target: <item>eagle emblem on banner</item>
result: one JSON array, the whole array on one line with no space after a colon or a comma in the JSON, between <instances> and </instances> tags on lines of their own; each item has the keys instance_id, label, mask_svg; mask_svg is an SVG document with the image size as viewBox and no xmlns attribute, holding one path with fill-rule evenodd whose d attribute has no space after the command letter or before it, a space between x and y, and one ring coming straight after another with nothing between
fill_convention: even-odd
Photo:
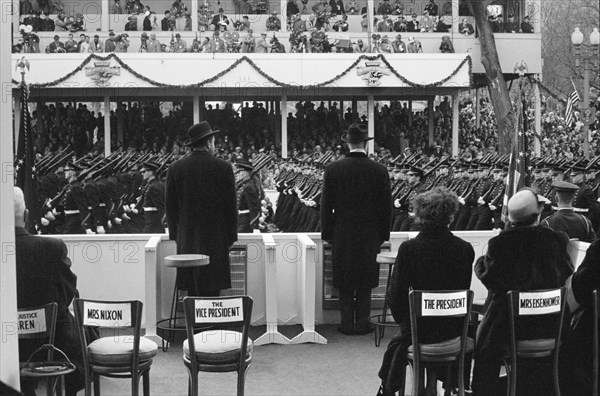
<instances>
[{"instance_id":1,"label":"eagle emblem on banner","mask_svg":"<svg viewBox=\"0 0 600 396\"><path fill-rule=\"evenodd\" d=\"M384 75L387 76L391 74L389 68L385 66L381 66L381 61L377 60L373 61L365 61L365 65L357 67L357 75L361 77L365 82L369 86L373 87L381 85L381 79Z\"/></svg>"},{"instance_id":2,"label":"eagle emblem on banner","mask_svg":"<svg viewBox=\"0 0 600 396\"><path fill-rule=\"evenodd\" d=\"M97 86L102 87L109 86L108 81L114 76L120 76L120 66L111 66L109 61L98 61L94 62L94 66L85 67L86 76L90 77L94 81Z\"/></svg>"}]
</instances>

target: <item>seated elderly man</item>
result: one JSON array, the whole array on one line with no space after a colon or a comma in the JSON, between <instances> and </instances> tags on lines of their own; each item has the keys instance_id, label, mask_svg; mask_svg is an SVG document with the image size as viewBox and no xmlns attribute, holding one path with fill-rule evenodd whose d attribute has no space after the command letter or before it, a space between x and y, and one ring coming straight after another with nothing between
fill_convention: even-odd
<instances>
[{"instance_id":1,"label":"seated elderly man","mask_svg":"<svg viewBox=\"0 0 600 396\"><path fill-rule=\"evenodd\" d=\"M17 308L25 308L34 307L53 302L58 304L55 346L67 354L70 360L78 367L76 371L66 376L65 389L67 396L76 395L77 391L84 388L83 364L75 320L68 308L76 294L77 277L71 270L71 262L67 255L67 247L61 239L41 237L29 234L25 227L28 214L25 204L23 191L15 186L14 191L15 228L16 240L17 296ZM22 388L24 395L35 395L35 390L29 382L23 384ZM20 347L20 361L26 360L33 351L25 347Z\"/></svg>"},{"instance_id":2,"label":"seated elderly man","mask_svg":"<svg viewBox=\"0 0 600 396\"><path fill-rule=\"evenodd\" d=\"M542 207L538 200L538 195L530 189L523 189L512 196L508 203L510 227L489 241L487 253L478 259L475 265L475 273L488 290L487 310L479 327L475 351L472 389L476 395L494 396L507 393L499 383L500 369L509 347L508 300L506 293L511 290L523 291L556 288L563 286L573 271L571 261L567 252L568 236L538 225ZM517 381L518 394L530 394L534 388L538 394L552 394L550 374L548 370L542 370L538 373L532 373L521 368L518 375L528 381ZM536 319L527 325L527 336L534 338L552 338L552 327L545 320Z\"/></svg>"}]
</instances>

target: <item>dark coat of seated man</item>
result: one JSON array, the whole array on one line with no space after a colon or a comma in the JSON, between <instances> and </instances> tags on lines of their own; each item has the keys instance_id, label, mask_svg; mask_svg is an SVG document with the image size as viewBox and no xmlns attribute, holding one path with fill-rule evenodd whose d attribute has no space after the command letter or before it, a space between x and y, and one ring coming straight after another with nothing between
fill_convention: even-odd
<instances>
[{"instance_id":1,"label":"dark coat of seated man","mask_svg":"<svg viewBox=\"0 0 600 396\"><path fill-rule=\"evenodd\" d=\"M508 352L510 340L508 316L508 300L506 293L511 290L525 291L558 288L563 286L573 270L570 258L567 252L568 237L564 234L539 226L539 219L542 207L538 202L538 196L529 189L517 192L508 202L508 210L511 227L489 241L487 253L478 259L475 265L475 273L488 290L487 310L479 327L475 349L472 389L476 395L494 396L507 393L500 385L499 376L504 356ZM517 381L518 395L528 395L535 390L540 394L552 394L552 382L549 368L538 365L532 369L540 371L533 373L519 367L519 377L526 380ZM545 319L535 318L524 326L527 338L553 338L553 326Z\"/></svg>"},{"instance_id":2,"label":"dark coat of seated man","mask_svg":"<svg viewBox=\"0 0 600 396\"><path fill-rule=\"evenodd\" d=\"M589 246L584 259L571 279L571 286L574 298L580 306L574 313L570 326L563 334L559 356L560 362L559 370L561 390L562 394L567 396L592 395L593 373L592 355L593 347L593 304L592 299L594 290L600 290L600 241L596 241Z\"/></svg>"},{"instance_id":3,"label":"dark coat of seated man","mask_svg":"<svg viewBox=\"0 0 600 396\"><path fill-rule=\"evenodd\" d=\"M20 188L15 187L15 223L16 245L17 293L17 305L19 309L35 307L53 302L58 303L55 346L65 353L78 369L65 377L65 387L66 395L76 395L77 391L84 388L83 364L76 324L74 316L69 312L68 308L76 294L77 277L71 270L71 265L66 244L60 239L31 235L25 228L27 213L23 192ZM35 351L20 345L20 361L25 361ZM25 395L36 395L30 381L22 385L22 390Z\"/></svg>"}]
</instances>

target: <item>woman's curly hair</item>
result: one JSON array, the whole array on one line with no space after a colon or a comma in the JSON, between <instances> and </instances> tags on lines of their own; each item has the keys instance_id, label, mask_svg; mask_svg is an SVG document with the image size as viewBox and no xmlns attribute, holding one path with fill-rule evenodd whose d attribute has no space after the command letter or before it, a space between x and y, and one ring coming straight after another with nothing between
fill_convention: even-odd
<instances>
[{"instance_id":1,"label":"woman's curly hair","mask_svg":"<svg viewBox=\"0 0 600 396\"><path fill-rule=\"evenodd\" d=\"M451 222L453 217L458 210L459 204L456 194L445 188L437 187L433 189L417 195L412 201L413 206L417 220L424 225L442 225L447 226Z\"/></svg>"}]
</instances>

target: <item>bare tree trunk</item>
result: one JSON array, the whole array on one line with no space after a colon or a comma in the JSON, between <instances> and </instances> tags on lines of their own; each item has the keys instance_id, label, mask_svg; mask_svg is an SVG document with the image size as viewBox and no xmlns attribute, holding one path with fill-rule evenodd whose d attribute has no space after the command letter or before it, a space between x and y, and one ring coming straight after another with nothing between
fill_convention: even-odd
<instances>
[{"instance_id":1,"label":"bare tree trunk","mask_svg":"<svg viewBox=\"0 0 600 396\"><path fill-rule=\"evenodd\" d=\"M506 84L499 61L498 55L492 30L487 18L487 6L493 2L490 0L469 0L468 3L475 18L479 33L479 39L481 46L481 61L485 69L488 83L488 89L496 117L499 141L498 146L500 154L506 154L510 152L515 130L516 118L510 99Z\"/></svg>"}]
</instances>

